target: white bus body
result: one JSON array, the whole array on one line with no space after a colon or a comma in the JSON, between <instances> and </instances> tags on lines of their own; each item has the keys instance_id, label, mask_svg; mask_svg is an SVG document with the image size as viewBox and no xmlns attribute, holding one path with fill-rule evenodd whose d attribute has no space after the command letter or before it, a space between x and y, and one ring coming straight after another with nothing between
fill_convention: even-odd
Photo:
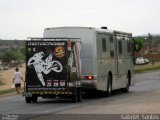
<instances>
[{"instance_id":1,"label":"white bus body","mask_svg":"<svg viewBox=\"0 0 160 120\"><path fill-rule=\"evenodd\" d=\"M46 38L53 37L80 38L82 42L82 47L80 56L81 60L81 82L84 89L94 89L104 91L109 91L109 92L113 90L123 88L128 91L129 87L130 86L134 85L135 80L134 79L134 69L132 57L132 34L118 31L114 31L100 28L101 29L86 27L57 27L53 28L46 28L44 31L44 37Z\"/></svg>"}]
</instances>

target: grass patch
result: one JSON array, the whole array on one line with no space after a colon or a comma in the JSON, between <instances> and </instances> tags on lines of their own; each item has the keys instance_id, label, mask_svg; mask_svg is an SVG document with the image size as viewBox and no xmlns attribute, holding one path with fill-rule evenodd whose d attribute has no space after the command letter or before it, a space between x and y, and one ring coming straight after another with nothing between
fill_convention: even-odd
<instances>
[{"instance_id":1,"label":"grass patch","mask_svg":"<svg viewBox=\"0 0 160 120\"><path fill-rule=\"evenodd\" d=\"M5 85L5 83L3 83L0 79L0 86Z\"/></svg>"},{"instance_id":2,"label":"grass patch","mask_svg":"<svg viewBox=\"0 0 160 120\"><path fill-rule=\"evenodd\" d=\"M1 76L0 78L0 86L3 85L4 85L6 84L1 81ZM0 71L0 77L1 75L1 69Z\"/></svg>"},{"instance_id":3,"label":"grass patch","mask_svg":"<svg viewBox=\"0 0 160 120\"><path fill-rule=\"evenodd\" d=\"M0 95L5 94L12 93L16 92L16 89L14 88L10 88L12 89L4 90L0 90ZM24 91L24 88L19 89L22 91L20 92Z\"/></svg>"},{"instance_id":4,"label":"grass patch","mask_svg":"<svg viewBox=\"0 0 160 120\"><path fill-rule=\"evenodd\" d=\"M135 73L142 73L148 71L156 70L160 70L160 62L155 63L154 65L150 64L142 65L136 65L135 68Z\"/></svg>"},{"instance_id":5,"label":"grass patch","mask_svg":"<svg viewBox=\"0 0 160 120\"><path fill-rule=\"evenodd\" d=\"M0 91L0 95L4 94L11 93L15 92L15 89L11 89L7 90L4 90Z\"/></svg>"}]
</instances>

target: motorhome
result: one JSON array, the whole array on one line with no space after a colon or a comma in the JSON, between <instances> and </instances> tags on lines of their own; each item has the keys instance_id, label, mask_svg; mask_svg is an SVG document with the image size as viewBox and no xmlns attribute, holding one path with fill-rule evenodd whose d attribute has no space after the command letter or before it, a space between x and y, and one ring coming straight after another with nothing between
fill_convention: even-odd
<instances>
[{"instance_id":1,"label":"motorhome","mask_svg":"<svg viewBox=\"0 0 160 120\"><path fill-rule=\"evenodd\" d=\"M44 31L44 38L60 37L69 38L79 38L81 39L82 47L80 53L81 64L80 75L82 85L85 91L86 90L96 90L105 91L107 95L111 95L112 91L112 90L121 89L126 92L128 92L130 86L134 85L135 80L134 77L134 72L132 48L132 34L127 32L123 32L114 30L110 30L105 27L98 28L88 27L56 27L52 28L46 28Z\"/></svg>"}]
</instances>

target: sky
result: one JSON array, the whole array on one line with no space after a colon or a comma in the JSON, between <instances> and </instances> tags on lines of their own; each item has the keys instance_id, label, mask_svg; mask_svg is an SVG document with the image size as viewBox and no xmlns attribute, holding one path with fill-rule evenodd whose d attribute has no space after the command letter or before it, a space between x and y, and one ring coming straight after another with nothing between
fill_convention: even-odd
<instances>
[{"instance_id":1,"label":"sky","mask_svg":"<svg viewBox=\"0 0 160 120\"><path fill-rule=\"evenodd\" d=\"M107 26L108 29L129 32L133 33L133 36L140 35L149 34L147 33L156 34L160 34L160 0L0 0L0 39L27 39L27 37L42 37L44 28L53 27L72 26L95 27L99 28L102 26Z\"/></svg>"}]
</instances>

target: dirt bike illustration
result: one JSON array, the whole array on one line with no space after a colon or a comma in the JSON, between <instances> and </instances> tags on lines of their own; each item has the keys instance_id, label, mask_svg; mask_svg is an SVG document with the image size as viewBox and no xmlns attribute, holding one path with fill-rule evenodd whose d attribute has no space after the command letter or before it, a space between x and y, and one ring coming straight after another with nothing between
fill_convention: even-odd
<instances>
[{"instance_id":1,"label":"dirt bike illustration","mask_svg":"<svg viewBox=\"0 0 160 120\"><path fill-rule=\"evenodd\" d=\"M34 56L29 59L27 66L33 65L37 74L38 79L39 79L43 86L45 86L45 83L42 72L45 74L47 74L51 72L51 71L60 72L63 70L62 64L58 61L54 60L52 60L53 56L51 53L45 60L42 60L42 59L44 56L44 52L40 52L35 54L34 55Z\"/></svg>"}]
</instances>

